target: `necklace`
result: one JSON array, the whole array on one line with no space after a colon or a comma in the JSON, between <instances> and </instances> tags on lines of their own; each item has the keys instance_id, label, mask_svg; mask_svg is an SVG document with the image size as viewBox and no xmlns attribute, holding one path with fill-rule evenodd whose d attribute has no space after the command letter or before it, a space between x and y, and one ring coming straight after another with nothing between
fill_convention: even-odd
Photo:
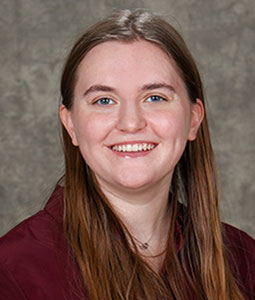
<instances>
[{"instance_id":1,"label":"necklace","mask_svg":"<svg viewBox=\"0 0 255 300\"><path fill-rule=\"evenodd\" d=\"M155 233L157 228L159 228L159 226L161 226L164 220L164 217L162 217L159 221L157 225L155 226L154 227L154 228L151 235L147 241L145 242L140 241L140 240L133 235L132 234L132 238L136 241L136 243L140 249L144 251L148 249L150 246L150 244L149 244L153 237Z\"/></svg>"},{"instance_id":2,"label":"necklace","mask_svg":"<svg viewBox=\"0 0 255 300\"><path fill-rule=\"evenodd\" d=\"M133 235L133 239L137 242L138 246L141 250L147 250L149 247L149 243L151 240L153 236L154 232L153 232L149 239L148 238L147 242L142 242L135 237Z\"/></svg>"},{"instance_id":3,"label":"necklace","mask_svg":"<svg viewBox=\"0 0 255 300\"><path fill-rule=\"evenodd\" d=\"M162 221L163 217L160 221L160 222L154 229L151 235L147 241L146 242L142 242L134 236L132 234L133 239L137 242L138 247L142 250L143 250L143 251L148 249L150 245L149 244L149 243L153 237L155 232L156 232L156 229L159 228L157 227L161 225L163 220Z\"/></svg>"}]
</instances>

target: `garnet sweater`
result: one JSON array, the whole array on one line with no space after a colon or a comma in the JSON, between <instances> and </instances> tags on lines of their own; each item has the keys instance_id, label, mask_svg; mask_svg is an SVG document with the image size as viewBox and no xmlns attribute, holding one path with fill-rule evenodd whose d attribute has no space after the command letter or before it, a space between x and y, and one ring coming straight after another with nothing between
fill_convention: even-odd
<instances>
[{"instance_id":1,"label":"garnet sweater","mask_svg":"<svg viewBox=\"0 0 255 300\"><path fill-rule=\"evenodd\" d=\"M56 300L81 300L81 294L77 291L81 290L79 269L73 260L64 234L62 206L63 202L63 188L57 186L44 209L21 223L1 238L0 239L0 300L45 300L49 299ZM223 224L223 234L230 265L242 291L249 300L255 299L255 241L245 233L227 224ZM178 240L182 241L181 230L178 230Z\"/></svg>"}]
</instances>

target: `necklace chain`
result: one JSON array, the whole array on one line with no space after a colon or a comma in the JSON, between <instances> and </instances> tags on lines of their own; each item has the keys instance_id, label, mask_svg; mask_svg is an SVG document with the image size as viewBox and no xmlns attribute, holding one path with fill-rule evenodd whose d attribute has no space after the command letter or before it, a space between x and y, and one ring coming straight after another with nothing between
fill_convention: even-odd
<instances>
[{"instance_id":1,"label":"necklace chain","mask_svg":"<svg viewBox=\"0 0 255 300\"><path fill-rule=\"evenodd\" d=\"M148 249L150 246L150 242L152 239L155 233L157 228L162 225L164 218L161 218L160 222L155 226L150 237L149 238L146 242L143 242L141 241L133 235L132 236L132 237L136 242L139 248L144 251Z\"/></svg>"},{"instance_id":2,"label":"necklace chain","mask_svg":"<svg viewBox=\"0 0 255 300\"><path fill-rule=\"evenodd\" d=\"M149 244L152 238L153 237L156 230L157 226L156 226L153 231L151 235L147 241L146 242L142 242L134 236L132 234L133 239L137 242L139 248L144 251L145 250L147 250L149 248L150 244ZM158 226L162 223L162 219L160 223Z\"/></svg>"},{"instance_id":3,"label":"necklace chain","mask_svg":"<svg viewBox=\"0 0 255 300\"><path fill-rule=\"evenodd\" d=\"M140 249L143 250L147 250L149 247L149 243L151 240L153 236L154 232L153 232L151 236L148 240L147 242L142 242L135 237L133 235L133 238L137 243Z\"/></svg>"}]
</instances>

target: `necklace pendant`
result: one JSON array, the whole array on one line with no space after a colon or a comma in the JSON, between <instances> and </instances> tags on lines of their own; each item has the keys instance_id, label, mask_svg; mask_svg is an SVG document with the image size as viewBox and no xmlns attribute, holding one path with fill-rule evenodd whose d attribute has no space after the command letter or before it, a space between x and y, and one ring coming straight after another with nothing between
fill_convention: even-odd
<instances>
[{"instance_id":1,"label":"necklace pendant","mask_svg":"<svg viewBox=\"0 0 255 300\"><path fill-rule=\"evenodd\" d=\"M143 251L144 250L148 249L149 245L147 242L145 243L141 243L140 247Z\"/></svg>"}]
</instances>

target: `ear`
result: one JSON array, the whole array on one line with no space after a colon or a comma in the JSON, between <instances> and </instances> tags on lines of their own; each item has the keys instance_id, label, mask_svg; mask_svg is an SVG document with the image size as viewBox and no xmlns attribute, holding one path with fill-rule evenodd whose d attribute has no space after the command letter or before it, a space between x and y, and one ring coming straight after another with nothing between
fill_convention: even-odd
<instances>
[{"instance_id":1,"label":"ear","mask_svg":"<svg viewBox=\"0 0 255 300\"><path fill-rule=\"evenodd\" d=\"M200 99L196 99L196 103L192 104L191 110L192 109L191 114L192 112L191 121L191 125L189 133L188 140L192 141L196 139L197 132L204 117L204 107L202 102Z\"/></svg>"},{"instance_id":2,"label":"ear","mask_svg":"<svg viewBox=\"0 0 255 300\"><path fill-rule=\"evenodd\" d=\"M76 135L72 118L71 113L70 109L69 111L63 104L60 107L59 111L59 115L62 123L65 128L70 136L72 140L72 142L74 146L78 146L78 142L76 136Z\"/></svg>"}]
</instances>

